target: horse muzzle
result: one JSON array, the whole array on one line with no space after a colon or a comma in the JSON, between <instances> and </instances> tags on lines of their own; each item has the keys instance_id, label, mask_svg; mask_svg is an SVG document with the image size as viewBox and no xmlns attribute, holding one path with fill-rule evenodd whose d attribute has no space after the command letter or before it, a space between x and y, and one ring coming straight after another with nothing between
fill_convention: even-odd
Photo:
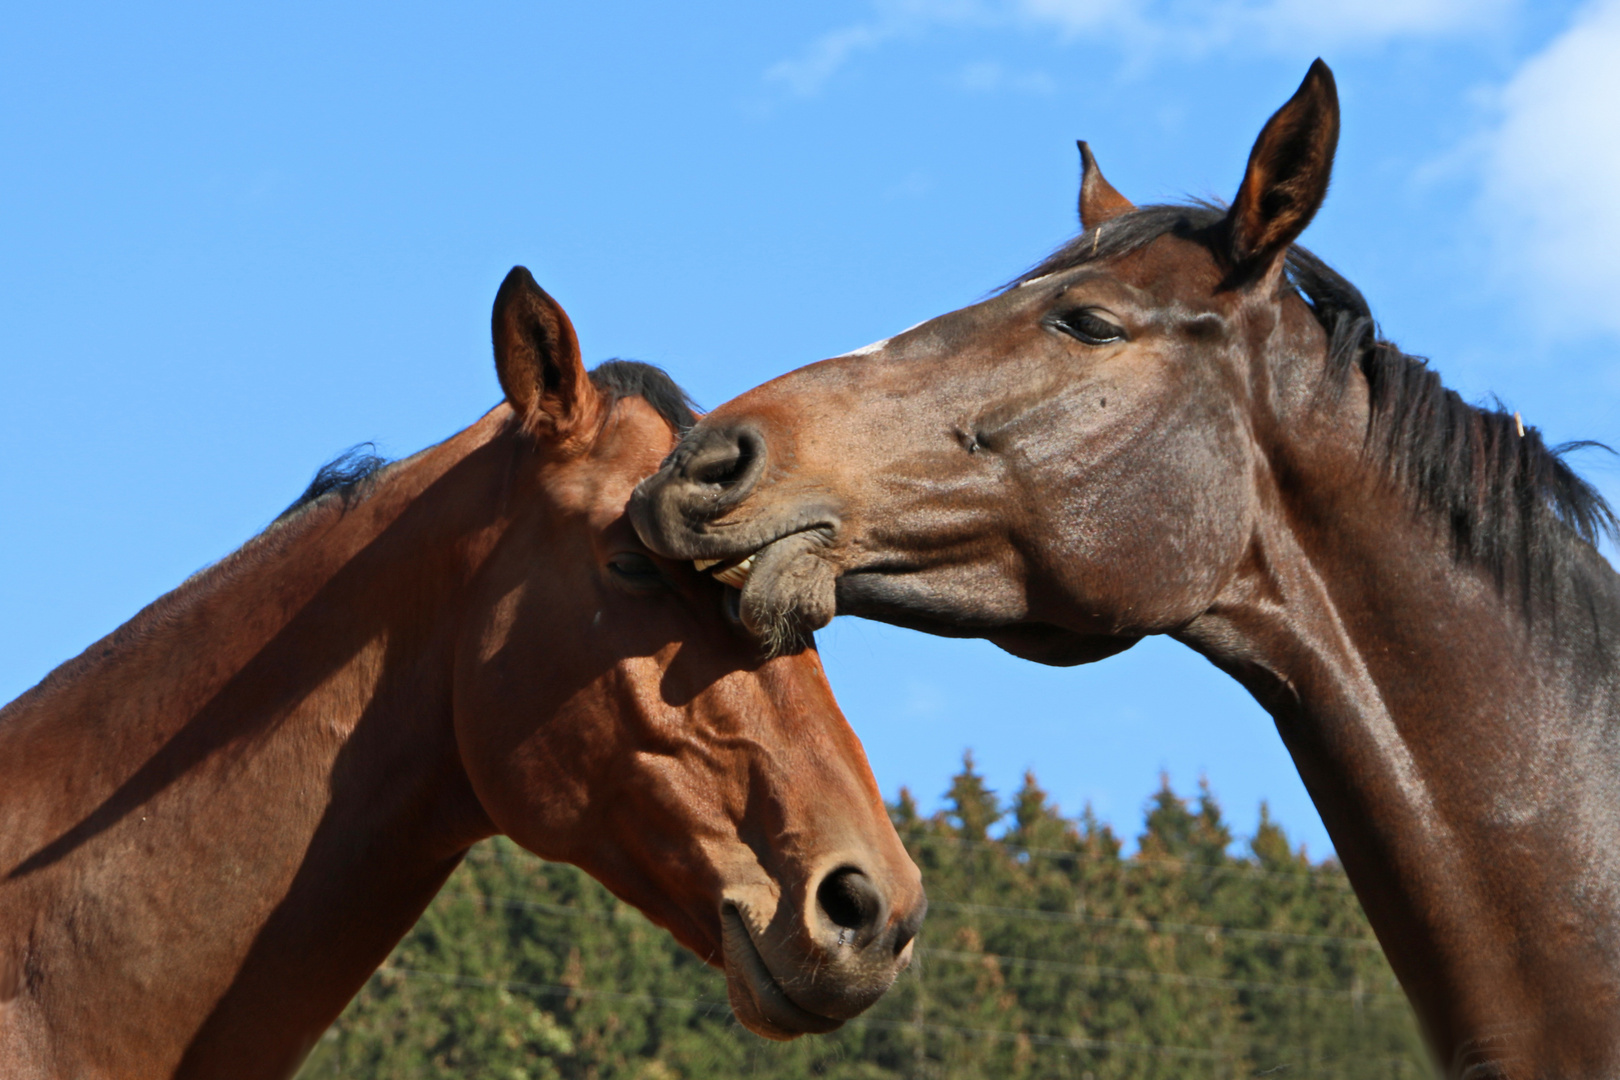
<instances>
[{"instance_id":1,"label":"horse muzzle","mask_svg":"<svg viewBox=\"0 0 1620 1080\"><path fill-rule=\"evenodd\" d=\"M762 890L732 890L721 904L722 951L730 1001L738 1020L756 1034L779 1041L833 1030L877 1001L910 962L914 939L928 906L919 881L899 891L901 896L889 896L859 869L844 863L822 878L804 912Z\"/></svg>"}]
</instances>

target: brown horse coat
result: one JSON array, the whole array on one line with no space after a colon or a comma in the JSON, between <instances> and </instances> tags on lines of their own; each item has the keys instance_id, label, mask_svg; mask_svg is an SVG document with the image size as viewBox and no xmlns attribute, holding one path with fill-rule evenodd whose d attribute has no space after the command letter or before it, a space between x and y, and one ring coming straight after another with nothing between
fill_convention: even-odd
<instances>
[{"instance_id":1,"label":"brown horse coat","mask_svg":"<svg viewBox=\"0 0 1620 1080\"><path fill-rule=\"evenodd\" d=\"M742 1022L773 1038L829 1029L874 1001L904 964L924 905L917 872L894 834L859 745L838 711L813 650L766 661L722 606L722 589L684 565L649 556L623 516L631 490L673 447L685 397L656 369L612 364L587 377L566 315L519 267L497 297L493 333L506 402L450 440L294 510L242 549L164 597L0 712L0 1074L7 1078L285 1077L417 917L473 842L501 831L544 857L578 863L725 972Z\"/></svg>"},{"instance_id":2,"label":"brown horse coat","mask_svg":"<svg viewBox=\"0 0 1620 1080\"><path fill-rule=\"evenodd\" d=\"M1149 634L1171 634L1238 679L1272 713L1372 923L1444 1066L1458 1077L1616 1077L1620 1063L1620 579L1592 544L1615 520L1605 503L1514 415L1466 405L1426 365L1382 340L1358 291L1294 242L1325 197L1340 122L1333 77L1318 60L1298 92L1260 132L1232 206L1134 207L1106 183L1083 147L1082 235L999 295L859 351L795 371L712 412L631 505L640 532L657 551L696 560L740 589L741 617L778 642L843 611L943 634L980 636L1041 663L1079 663L1111 655Z\"/></svg>"}]
</instances>

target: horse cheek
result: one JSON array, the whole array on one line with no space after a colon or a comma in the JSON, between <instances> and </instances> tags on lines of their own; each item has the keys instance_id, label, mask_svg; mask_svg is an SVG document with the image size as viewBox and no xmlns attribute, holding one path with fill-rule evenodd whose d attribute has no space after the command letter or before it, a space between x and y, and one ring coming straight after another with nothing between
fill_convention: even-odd
<instances>
[{"instance_id":1,"label":"horse cheek","mask_svg":"<svg viewBox=\"0 0 1620 1080\"><path fill-rule=\"evenodd\" d=\"M1106 536L1104 558L1094 569L1094 577L1104 580L1117 631L1137 634L1164 632L1207 610L1243 555L1251 502L1241 450L1214 428L1194 429L1161 447L1161 470L1147 470L1141 483L1116 490L1097 535Z\"/></svg>"}]
</instances>

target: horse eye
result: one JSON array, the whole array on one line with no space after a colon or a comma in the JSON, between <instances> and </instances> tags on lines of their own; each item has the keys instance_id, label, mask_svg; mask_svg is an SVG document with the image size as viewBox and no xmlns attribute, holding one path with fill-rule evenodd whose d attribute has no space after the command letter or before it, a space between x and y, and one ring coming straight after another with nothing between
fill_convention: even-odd
<instances>
[{"instance_id":1,"label":"horse eye","mask_svg":"<svg viewBox=\"0 0 1620 1080\"><path fill-rule=\"evenodd\" d=\"M645 587L662 583L662 575L656 564L647 556L634 552L624 552L615 555L608 562L609 569L622 580L630 584Z\"/></svg>"},{"instance_id":2,"label":"horse eye","mask_svg":"<svg viewBox=\"0 0 1620 1080\"><path fill-rule=\"evenodd\" d=\"M1075 309L1053 317L1051 321L1056 328L1088 345L1100 345L1123 341L1126 336L1123 328L1089 309Z\"/></svg>"}]
</instances>

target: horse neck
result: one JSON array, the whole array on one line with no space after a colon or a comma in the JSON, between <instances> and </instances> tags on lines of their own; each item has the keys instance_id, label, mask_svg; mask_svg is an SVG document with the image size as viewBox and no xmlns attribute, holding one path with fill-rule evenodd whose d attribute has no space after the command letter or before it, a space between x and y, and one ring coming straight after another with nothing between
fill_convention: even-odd
<instances>
[{"instance_id":1,"label":"horse neck","mask_svg":"<svg viewBox=\"0 0 1620 1080\"><path fill-rule=\"evenodd\" d=\"M203 1073L212 1055L264 1061L266 1076L298 1058L413 922L471 842L493 831L471 791L457 753L450 709L454 640L463 584L503 527L499 512L511 449L497 412L460 435L386 471L364 499L347 508L332 496L300 512L150 608L0 714L0 786L11 804L0 840L0 931L22 932L34 963L52 974L36 1007L44 1029L80 1042L75 1054L115 1048L122 1069L141 1059Z\"/></svg>"},{"instance_id":2,"label":"horse neck","mask_svg":"<svg viewBox=\"0 0 1620 1080\"><path fill-rule=\"evenodd\" d=\"M1410 495L1378 477L1357 439L1295 457L1291 482L1270 491L1246 565L1219 603L1180 636L1244 683L1273 715L1391 962L1449 1067L1526 1058L1540 1075L1608 1074L1620 1063L1620 943L1612 929L1620 915L1620 860L1609 841L1620 832L1620 749L1608 734L1620 719L1620 682L1613 645L1620 633L1620 579L1597 553L1571 538L1552 590L1526 609L1520 588L1456 557L1447 523L1412 508Z\"/></svg>"}]
</instances>

